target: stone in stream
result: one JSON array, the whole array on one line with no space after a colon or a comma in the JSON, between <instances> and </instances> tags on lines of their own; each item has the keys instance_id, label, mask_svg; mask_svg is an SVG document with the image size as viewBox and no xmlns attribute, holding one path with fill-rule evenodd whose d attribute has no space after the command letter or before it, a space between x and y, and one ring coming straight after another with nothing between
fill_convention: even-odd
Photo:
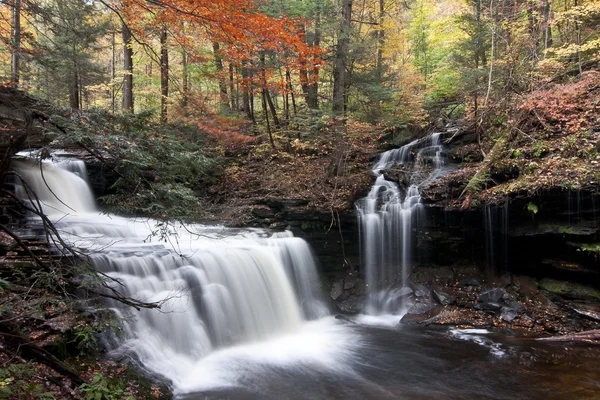
<instances>
[{"instance_id":1,"label":"stone in stream","mask_svg":"<svg viewBox=\"0 0 600 400\"><path fill-rule=\"evenodd\" d=\"M340 281L335 281L332 286L330 291L330 295L333 300L337 300L341 295L343 292L344 288L344 284L342 280L338 280Z\"/></svg>"},{"instance_id":2,"label":"stone in stream","mask_svg":"<svg viewBox=\"0 0 600 400\"><path fill-rule=\"evenodd\" d=\"M349 298L339 304L339 307L342 312L353 314L357 314L361 312L363 307L364 300L364 296L352 295Z\"/></svg>"},{"instance_id":3,"label":"stone in stream","mask_svg":"<svg viewBox=\"0 0 600 400\"><path fill-rule=\"evenodd\" d=\"M352 273L350 273L344 280L344 284L343 288L344 290L353 289L356 285L358 279L357 278L357 277L352 275Z\"/></svg>"}]
</instances>

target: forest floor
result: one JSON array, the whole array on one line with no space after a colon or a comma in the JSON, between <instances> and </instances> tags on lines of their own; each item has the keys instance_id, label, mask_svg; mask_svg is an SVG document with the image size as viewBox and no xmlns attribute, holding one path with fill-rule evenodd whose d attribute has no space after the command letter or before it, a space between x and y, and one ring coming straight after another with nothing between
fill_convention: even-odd
<instances>
[{"instance_id":1,"label":"forest floor","mask_svg":"<svg viewBox=\"0 0 600 400\"><path fill-rule=\"evenodd\" d=\"M239 147L225 157L225 167L219 183L209 188L208 193L213 206L208 206L209 214L208 218L235 225L245 225L254 219L253 211L264 208L265 202L282 200L289 203L297 202L296 211L315 210L333 214L337 212L353 210L355 201L367 192L372 182L370 167L381 150L381 139L386 133L383 127L349 121L343 126L331 121L316 134L303 140L278 138L275 149L269 143L255 144Z\"/></svg>"}]
</instances>

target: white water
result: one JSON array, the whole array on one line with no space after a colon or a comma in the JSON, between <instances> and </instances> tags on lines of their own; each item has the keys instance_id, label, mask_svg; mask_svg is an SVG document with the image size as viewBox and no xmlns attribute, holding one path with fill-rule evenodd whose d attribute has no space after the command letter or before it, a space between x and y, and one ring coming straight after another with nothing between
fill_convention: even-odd
<instances>
[{"instance_id":1,"label":"white water","mask_svg":"<svg viewBox=\"0 0 600 400\"><path fill-rule=\"evenodd\" d=\"M424 138L416 140L400 148L388 151L382 154L372 170L376 179L368 195L357 203L357 208L361 230L361 247L364 266L366 274L369 299L365 310L368 315L398 315L404 312L405 305L403 300L406 296L409 277L414 259L415 240L413 231L422 208L421 199L421 187L435 179L441 174L443 169L442 146L440 142L440 133L434 133ZM403 189L393 182L386 180L385 171L394 166L399 166L407 178L407 188Z\"/></svg>"},{"instance_id":2,"label":"white water","mask_svg":"<svg viewBox=\"0 0 600 400\"><path fill-rule=\"evenodd\" d=\"M38 196L45 212L49 214L65 240L86 253L95 268L116 281L112 285L123 294L145 302L161 302L161 310L142 309L138 312L110 300L109 305L122 319L123 334L116 338L116 352L134 355L147 369L171 379L177 393L214 387L235 386L239 378L236 362L301 364L307 366L314 364L335 372L349 353L350 334L331 317L325 304L321 299L315 263L308 244L288 232L273 234L258 230L233 230L218 226L168 224L149 219L133 219L99 213L84 179L66 170L44 163L42 173L38 167L23 163L18 166L18 173ZM26 199L24 186L16 185L17 194Z\"/></svg>"}]
</instances>

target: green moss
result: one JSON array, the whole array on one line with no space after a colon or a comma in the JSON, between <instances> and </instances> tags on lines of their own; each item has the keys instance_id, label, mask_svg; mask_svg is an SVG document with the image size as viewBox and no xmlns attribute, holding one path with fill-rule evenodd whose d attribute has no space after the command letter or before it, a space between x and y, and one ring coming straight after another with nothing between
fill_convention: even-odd
<instances>
[{"instance_id":1,"label":"green moss","mask_svg":"<svg viewBox=\"0 0 600 400\"><path fill-rule=\"evenodd\" d=\"M567 297L576 298L591 298L600 300L600 291L588 286L568 281L561 281L548 278L544 278L539 283L539 285L542 289L552 293L559 294Z\"/></svg>"}]
</instances>

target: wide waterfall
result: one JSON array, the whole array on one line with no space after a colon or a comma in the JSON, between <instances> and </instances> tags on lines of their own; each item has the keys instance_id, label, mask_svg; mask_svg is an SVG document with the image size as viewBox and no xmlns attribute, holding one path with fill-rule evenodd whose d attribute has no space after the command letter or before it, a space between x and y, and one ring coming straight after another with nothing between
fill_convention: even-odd
<instances>
[{"instance_id":1,"label":"wide waterfall","mask_svg":"<svg viewBox=\"0 0 600 400\"><path fill-rule=\"evenodd\" d=\"M328 307L321 297L319 281L313 256L307 243L288 232L272 233L261 230L235 230L219 226L185 225L138 218L134 219L99 213L80 164L64 161L56 165L17 163L17 173L25 183L16 185L15 192L23 199L42 206L44 212L50 216L64 240L87 254L93 266L112 280L115 288L127 296L146 302L162 303L161 310L145 309L138 312L115 301L109 301L108 305L121 317L123 333L115 337L115 353L133 356L146 368L171 380L176 391L196 390L204 385L229 385L238 378L231 376L233 361L215 378L215 372L198 374L200 370L212 369L201 363L214 359L225 350L270 343L283 343L291 337L301 338L277 352L275 359L296 358L324 365L323 354L330 361L337 349L343 348L345 341L332 317L328 317L328 328L323 328L322 321L306 322L329 316ZM270 352L261 349L252 354L260 359ZM315 323L320 326L318 334L306 327Z\"/></svg>"},{"instance_id":2,"label":"wide waterfall","mask_svg":"<svg viewBox=\"0 0 600 400\"><path fill-rule=\"evenodd\" d=\"M369 298L365 310L367 314L397 314L402 312L403 299L408 293L408 279L414 259L415 244L413 230L422 210L420 189L423 185L435 179L442 173L444 164L440 139L440 132L415 140L400 148L388 151L382 154L372 169L376 179L368 195L357 202L357 208L361 230L360 236L363 265L365 267ZM393 166L404 177L405 189L396 183L386 179L386 175Z\"/></svg>"}]
</instances>

